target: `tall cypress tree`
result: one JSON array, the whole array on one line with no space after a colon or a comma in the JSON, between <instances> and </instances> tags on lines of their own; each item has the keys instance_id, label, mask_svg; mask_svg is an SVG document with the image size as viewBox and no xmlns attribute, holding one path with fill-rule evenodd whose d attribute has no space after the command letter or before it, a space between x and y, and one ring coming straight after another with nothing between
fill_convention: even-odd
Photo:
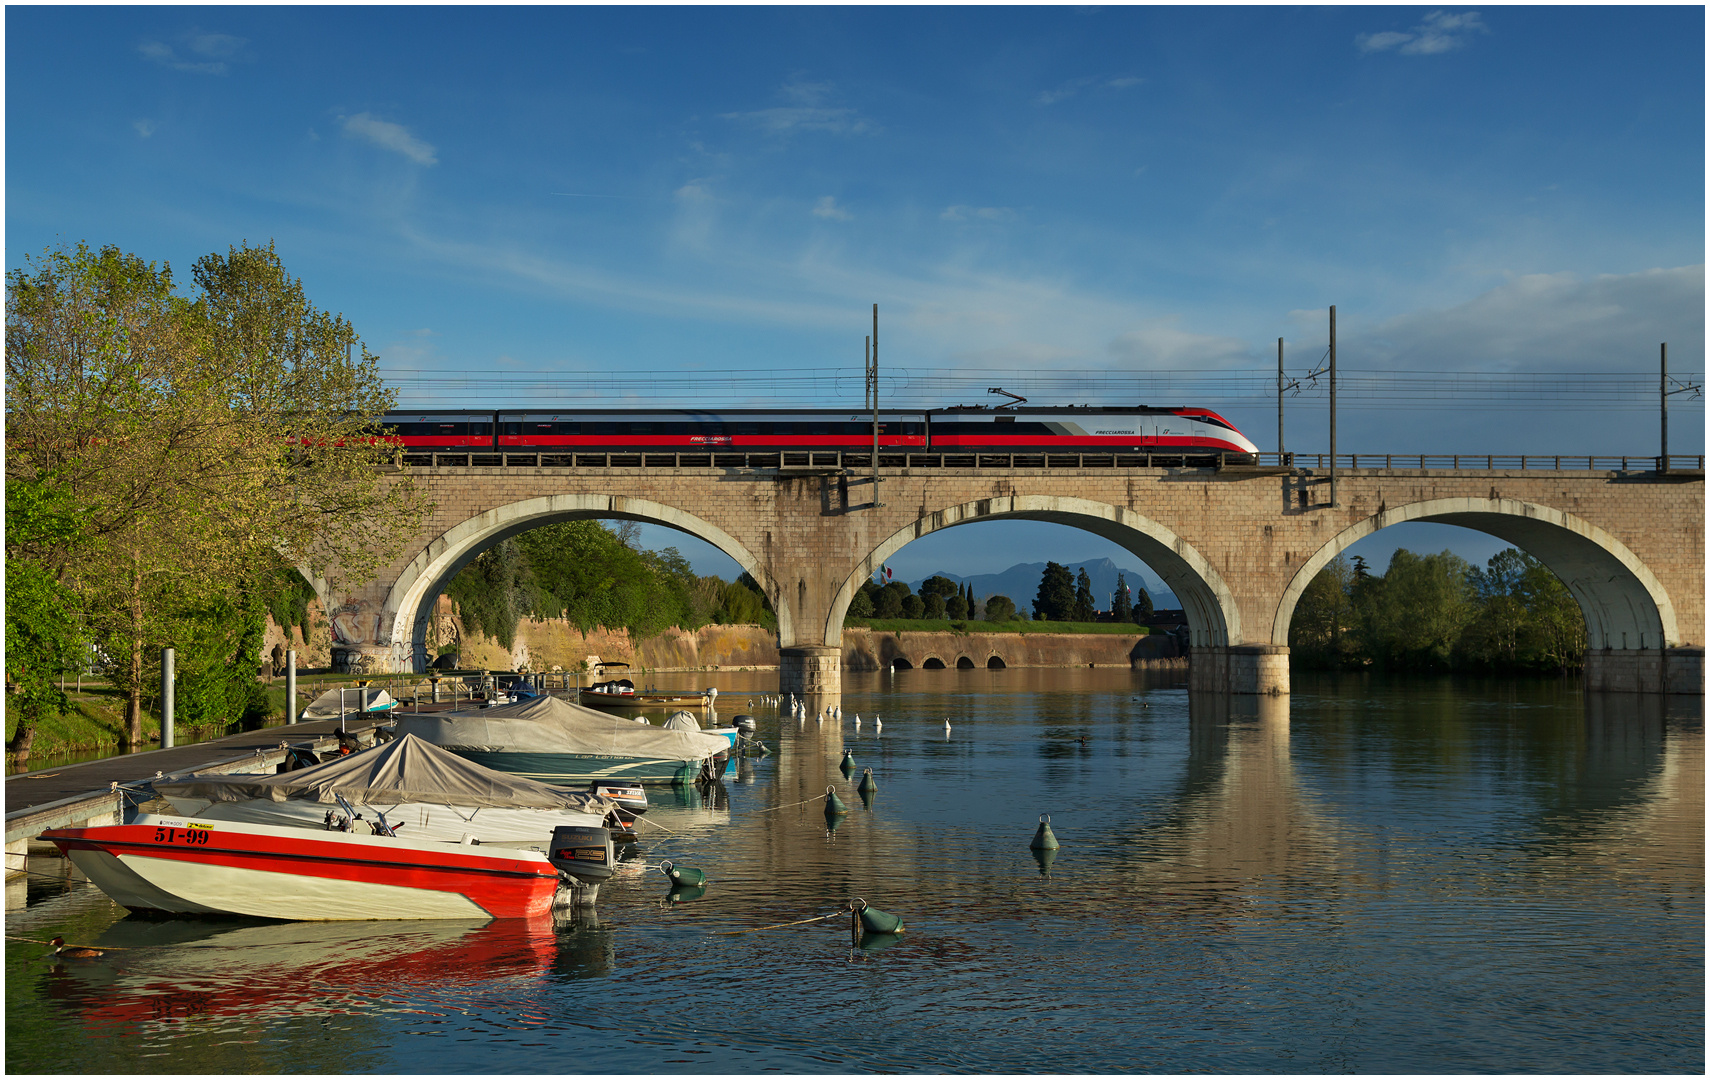
<instances>
[{"instance_id":1,"label":"tall cypress tree","mask_svg":"<svg viewBox=\"0 0 1710 1080\"><path fill-rule=\"evenodd\" d=\"M1096 608L1091 589L1090 577L1083 566L1078 573L1073 604L1073 621L1086 622L1094 621L1096 615Z\"/></svg>"},{"instance_id":2,"label":"tall cypress tree","mask_svg":"<svg viewBox=\"0 0 1710 1080\"><path fill-rule=\"evenodd\" d=\"M1048 562L1044 571L1034 605L1036 619L1051 621L1067 621L1072 618L1075 606L1075 581L1068 568L1054 562Z\"/></svg>"}]
</instances>

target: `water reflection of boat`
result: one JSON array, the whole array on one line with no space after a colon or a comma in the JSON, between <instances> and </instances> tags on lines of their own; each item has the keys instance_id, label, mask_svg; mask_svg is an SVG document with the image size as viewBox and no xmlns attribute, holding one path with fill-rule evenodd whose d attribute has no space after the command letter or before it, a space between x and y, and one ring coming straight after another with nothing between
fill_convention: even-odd
<instances>
[{"instance_id":1,"label":"water reflection of boat","mask_svg":"<svg viewBox=\"0 0 1710 1080\"><path fill-rule=\"evenodd\" d=\"M123 963L69 964L54 970L56 999L98 1012L104 1029L116 1023L229 1017L245 1019L323 1014L343 1000L354 1011L370 1009L379 998L390 1004L443 995L460 987L487 989L504 980L536 980L559 965L559 922L551 915L523 920L489 921L443 920L404 924L394 922L274 923L233 927L229 922L120 920L100 935L99 945L122 950Z\"/></svg>"},{"instance_id":2,"label":"water reflection of boat","mask_svg":"<svg viewBox=\"0 0 1710 1080\"><path fill-rule=\"evenodd\" d=\"M668 730L587 709L554 697L547 696L489 709L433 715L396 714L396 732L412 734L490 768L549 783L567 783L614 779L648 783L689 784L732 746L728 737L687 730Z\"/></svg>"},{"instance_id":3,"label":"water reflection of boat","mask_svg":"<svg viewBox=\"0 0 1710 1080\"><path fill-rule=\"evenodd\" d=\"M275 775L220 774L154 781L151 787L181 815L199 820L323 828L342 809L340 799L372 823L402 830L407 838L458 841L469 837L479 842L542 844L559 824L593 828L609 824L610 801L595 794L571 791L484 767L414 736L406 735L384 745L308 768Z\"/></svg>"},{"instance_id":4,"label":"water reflection of boat","mask_svg":"<svg viewBox=\"0 0 1710 1080\"><path fill-rule=\"evenodd\" d=\"M591 904L599 882L610 876L614 863L609 835L604 829L581 830L574 843L560 841L557 834L540 838L551 853L517 847L408 840L401 837L140 815L130 824L49 830L43 834L110 898L130 910L180 914L223 914L287 920L335 921L385 919L527 918L548 915L560 890L560 871L577 889L573 898Z\"/></svg>"}]
</instances>

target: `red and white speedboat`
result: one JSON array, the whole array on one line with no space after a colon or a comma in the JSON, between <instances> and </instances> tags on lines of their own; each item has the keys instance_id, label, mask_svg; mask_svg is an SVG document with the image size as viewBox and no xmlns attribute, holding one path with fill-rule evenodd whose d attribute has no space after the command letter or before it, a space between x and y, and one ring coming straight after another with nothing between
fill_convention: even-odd
<instances>
[{"instance_id":1,"label":"red and white speedboat","mask_svg":"<svg viewBox=\"0 0 1710 1080\"><path fill-rule=\"evenodd\" d=\"M230 914L289 920L529 918L551 913L555 901L591 904L598 884L613 872L611 841L605 829L559 827L536 848L459 843L292 827L141 815L131 824L43 832L101 891L126 908L175 914Z\"/></svg>"}]
</instances>

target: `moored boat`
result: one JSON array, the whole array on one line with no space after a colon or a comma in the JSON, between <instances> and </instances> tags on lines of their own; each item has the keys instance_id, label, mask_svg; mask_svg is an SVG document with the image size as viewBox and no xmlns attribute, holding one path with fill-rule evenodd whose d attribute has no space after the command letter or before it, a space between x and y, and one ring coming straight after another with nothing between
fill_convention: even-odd
<instances>
[{"instance_id":1,"label":"moored boat","mask_svg":"<svg viewBox=\"0 0 1710 1080\"><path fill-rule=\"evenodd\" d=\"M592 828L616 824L610 816L615 802L593 792L572 791L491 769L414 736L406 735L382 745L307 768L279 774L233 774L193 775L153 781L150 786L181 815L199 820L322 828L343 816L351 827L400 831L409 838L488 843L540 843L560 824Z\"/></svg>"},{"instance_id":2,"label":"moored boat","mask_svg":"<svg viewBox=\"0 0 1710 1080\"><path fill-rule=\"evenodd\" d=\"M140 814L131 824L50 830L44 834L100 889L119 904L136 911L200 915L224 914L288 920L529 918L550 914L562 885L571 885L576 902L591 903L599 882L613 872L609 837L604 830L588 830L588 842L570 850L571 859L557 858L558 834L541 837L538 848L409 840L401 837ZM606 845L601 860L593 859L594 838Z\"/></svg>"},{"instance_id":3,"label":"moored boat","mask_svg":"<svg viewBox=\"0 0 1710 1080\"><path fill-rule=\"evenodd\" d=\"M554 697L545 696L505 706L446 714L395 714L398 735L411 734L487 767L551 784L610 780L660 784L688 784L720 765L731 751L730 740L726 736L686 730L669 730L588 709Z\"/></svg>"}]
</instances>

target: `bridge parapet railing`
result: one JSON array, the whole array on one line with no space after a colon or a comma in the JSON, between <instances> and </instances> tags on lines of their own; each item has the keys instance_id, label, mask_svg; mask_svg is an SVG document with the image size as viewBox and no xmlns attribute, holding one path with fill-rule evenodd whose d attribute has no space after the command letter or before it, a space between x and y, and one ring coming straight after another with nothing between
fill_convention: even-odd
<instances>
[{"instance_id":1,"label":"bridge parapet railing","mask_svg":"<svg viewBox=\"0 0 1710 1080\"><path fill-rule=\"evenodd\" d=\"M872 469L872 454L836 451L730 452L576 452L552 453L430 453L404 455L404 464L419 467L486 469L547 468L587 471L622 469L693 469L758 471L796 474L858 473ZM1332 462L1329 454L1263 452L1255 455L1158 453L889 453L881 451L878 462L881 469L991 469L1009 472L1039 469L1129 469L1194 468L1328 471ZM1334 462L1337 469L1464 471L1508 470L1703 473L1704 455L1643 456L1419 453L1415 454L1337 454Z\"/></svg>"}]
</instances>

